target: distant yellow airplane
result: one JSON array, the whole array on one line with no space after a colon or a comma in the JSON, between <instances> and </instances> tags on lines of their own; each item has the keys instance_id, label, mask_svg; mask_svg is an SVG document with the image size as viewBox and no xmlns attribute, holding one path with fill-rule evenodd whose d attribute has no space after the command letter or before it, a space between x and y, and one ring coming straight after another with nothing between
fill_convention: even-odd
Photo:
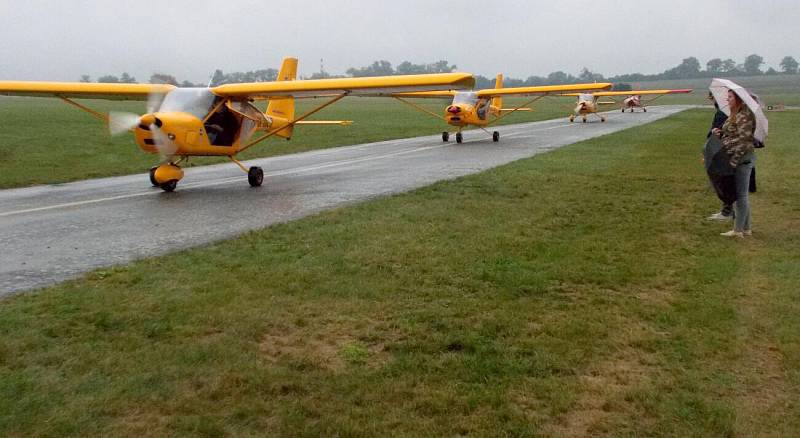
<instances>
[{"instance_id":1,"label":"distant yellow airplane","mask_svg":"<svg viewBox=\"0 0 800 438\"><path fill-rule=\"evenodd\" d=\"M462 143L463 138L462 131L466 126L477 126L488 134L485 127L495 123L510 114L519 111L531 111L526 106L545 96L562 94L569 91L582 91L605 90L611 88L612 83L596 83L523 87L503 88L503 74L497 74L495 88L472 91L440 91L395 93L393 97L421 111L443 120L449 125L457 127L456 138L456 143ZM442 117L405 99L408 98L452 98L452 103L446 107ZM503 96L534 96L532 99L514 108L503 108ZM491 135L494 142L498 142L501 134L497 131L493 131ZM449 141L449 131L442 131L442 139L445 142Z\"/></svg>"},{"instance_id":2,"label":"distant yellow airplane","mask_svg":"<svg viewBox=\"0 0 800 438\"><path fill-rule=\"evenodd\" d=\"M267 82L228 84L210 88L178 88L171 85L153 84L120 84L10 81L0 81L0 95L56 97L108 123L111 133L133 131L136 143L145 152L162 154L163 160L161 164L150 169L150 183L166 191L173 191L184 174L179 164L192 156L226 156L248 174L248 183L254 187L261 186L263 179L263 170L255 166L247 168L235 158L237 154L274 135L290 139L296 124L348 124L348 121L306 121L308 117L347 96L384 96L399 92L468 89L474 87L474 78L468 73L453 73L311 80L296 80L297 58L284 58L277 81ZM72 99L148 100L148 109L145 115L118 113L102 114ZM314 97L319 96L330 97L326 102L299 116L295 116L294 97ZM266 110L262 112L250 102L257 99L270 100ZM262 136L252 139L256 132L262 132Z\"/></svg>"},{"instance_id":3,"label":"distant yellow airplane","mask_svg":"<svg viewBox=\"0 0 800 438\"><path fill-rule=\"evenodd\" d=\"M576 116L581 116L583 122L587 122L587 115L594 114L599 117L601 122L605 122L606 118L598 114L599 104L616 104L615 97L623 96L627 97L622 101L622 112L629 108L631 113L636 108L641 108L646 113L646 108L645 104L649 104L658 98L666 94L687 93L692 92L692 89L666 89L662 90L647 90L625 91L607 91L591 93L565 93L564 96L578 96L578 102L573 112L569 117L569 121L573 122ZM641 95L655 95L655 97L646 101L642 101ZM611 101L598 101L602 97L608 97Z\"/></svg>"}]
</instances>

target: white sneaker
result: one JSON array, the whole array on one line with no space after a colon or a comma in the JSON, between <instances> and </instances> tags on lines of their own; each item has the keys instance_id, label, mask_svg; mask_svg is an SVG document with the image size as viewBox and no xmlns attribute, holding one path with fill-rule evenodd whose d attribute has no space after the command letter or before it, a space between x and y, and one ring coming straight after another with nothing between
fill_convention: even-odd
<instances>
[{"instance_id":1,"label":"white sneaker","mask_svg":"<svg viewBox=\"0 0 800 438\"><path fill-rule=\"evenodd\" d=\"M752 230L750 229L746 230L742 230L744 231L742 232L744 236L752 236Z\"/></svg>"},{"instance_id":2,"label":"white sneaker","mask_svg":"<svg viewBox=\"0 0 800 438\"><path fill-rule=\"evenodd\" d=\"M708 217L707 220L722 221L726 221L731 220L733 219L733 215L725 215L721 212L717 212Z\"/></svg>"},{"instance_id":3,"label":"white sneaker","mask_svg":"<svg viewBox=\"0 0 800 438\"><path fill-rule=\"evenodd\" d=\"M726 232L720 233L721 236L730 237L737 237L742 238L744 237L744 233L739 231L731 230Z\"/></svg>"}]
</instances>

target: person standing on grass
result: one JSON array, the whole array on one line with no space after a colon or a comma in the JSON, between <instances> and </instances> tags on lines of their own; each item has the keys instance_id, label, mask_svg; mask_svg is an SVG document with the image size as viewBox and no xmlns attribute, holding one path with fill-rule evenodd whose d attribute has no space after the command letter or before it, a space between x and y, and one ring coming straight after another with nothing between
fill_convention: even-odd
<instances>
[{"instance_id":1,"label":"person standing on grass","mask_svg":"<svg viewBox=\"0 0 800 438\"><path fill-rule=\"evenodd\" d=\"M711 131L722 139L722 150L729 156L729 165L735 169L734 176L737 196L734 206L735 217L733 230L720 234L729 237L742 237L752 234L750 205L749 204L749 190L750 176L755 160L754 149L755 115L743 102L737 94L730 90L727 93L727 101L730 111L730 115L721 128L716 128Z\"/></svg>"},{"instance_id":2,"label":"person standing on grass","mask_svg":"<svg viewBox=\"0 0 800 438\"><path fill-rule=\"evenodd\" d=\"M736 194L734 178L733 174L727 175L721 175L718 170L719 166L715 166L712 162L715 155L707 150L705 156L707 174L710 182L722 204L720 211L713 214L707 218L708 220L727 221L733 219L734 215L733 210L733 205L736 198ZM711 138L714 129L720 129L728 117L719 107L710 91L708 97L713 103L716 110L711 128L707 135L706 149L712 147L711 142L716 140Z\"/></svg>"}]
</instances>

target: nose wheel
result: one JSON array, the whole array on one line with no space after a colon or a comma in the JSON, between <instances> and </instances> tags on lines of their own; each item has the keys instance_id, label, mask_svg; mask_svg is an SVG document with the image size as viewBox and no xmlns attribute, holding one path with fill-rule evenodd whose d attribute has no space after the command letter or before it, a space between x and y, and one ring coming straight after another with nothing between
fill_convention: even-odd
<instances>
[{"instance_id":1,"label":"nose wheel","mask_svg":"<svg viewBox=\"0 0 800 438\"><path fill-rule=\"evenodd\" d=\"M151 184L160 188L166 192L171 192L175 190L179 181L182 179L184 174L182 169L176 163L168 162L150 169L149 174Z\"/></svg>"},{"instance_id":2,"label":"nose wheel","mask_svg":"<svg viewBox=\"0 0 800 438\"><path fill-rule=\"evenodd\" d=\"M159 184L155 178L155 172L158 167L159 166L155 166L149 169L149 178L151 183L153 187L159 187Z\"/></svg>"}]
</instances>

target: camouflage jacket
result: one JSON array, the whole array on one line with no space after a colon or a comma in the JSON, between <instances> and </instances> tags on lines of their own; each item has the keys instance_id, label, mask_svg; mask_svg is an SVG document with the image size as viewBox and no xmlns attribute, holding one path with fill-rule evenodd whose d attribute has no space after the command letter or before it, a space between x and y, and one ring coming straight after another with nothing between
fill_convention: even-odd
<instances>
[{"instance_id":1,"label":"camouflage jacket","mask_svg":"<svg viewBox=\"0 0 800 438\"><path fill-rule=\"evenodd\" d=\"M735 118L728 118L722 126L722 137L723 149L730 157L730 165L735 168L740 164L745 156L753 152L754 146L755 116L749 108L745 107L736 114Z\"/></svg>"}]
</instances>

